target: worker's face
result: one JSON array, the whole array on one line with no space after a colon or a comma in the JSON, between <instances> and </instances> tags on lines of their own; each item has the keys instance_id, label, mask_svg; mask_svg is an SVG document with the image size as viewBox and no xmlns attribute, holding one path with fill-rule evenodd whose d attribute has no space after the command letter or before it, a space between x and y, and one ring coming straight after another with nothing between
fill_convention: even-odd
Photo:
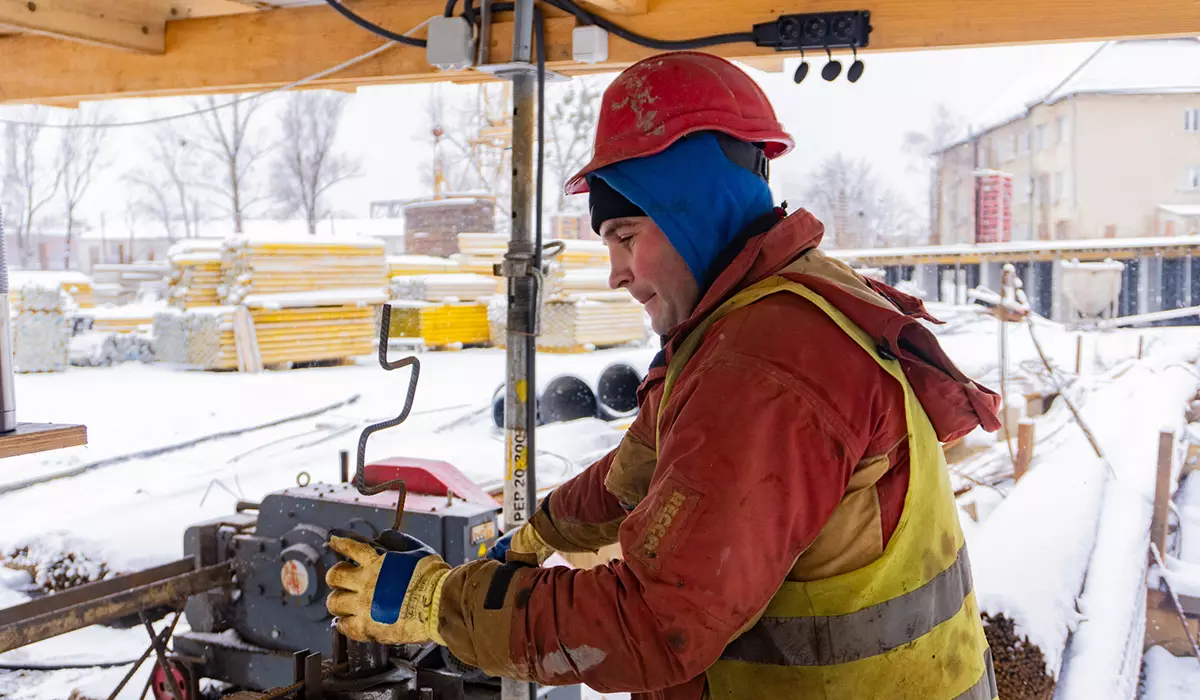
<instances>
[{"instance_id":1,"label":"worker's face","mask_svg":"<svg viewBox=\"0 0 1200 700\"><path fill-rule=\"evenodd\" d=\"M700 299L700 290L687 265L662 231L648 216L611 219L602 224L600 234L610 252L611 264L609 284L614 289L626 288L646 309L656 333L664 334L672 327L688 318Z\"/></svg>"}]
</instances>

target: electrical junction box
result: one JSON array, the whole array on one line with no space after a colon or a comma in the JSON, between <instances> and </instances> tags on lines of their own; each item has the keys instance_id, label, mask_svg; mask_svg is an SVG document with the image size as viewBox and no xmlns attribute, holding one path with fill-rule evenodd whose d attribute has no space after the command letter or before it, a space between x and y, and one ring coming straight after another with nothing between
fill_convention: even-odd
<instances>
[{"instance_id":1,"label":"electrical junction box","mask_svg":"<svg viewBox=\"0 0 1200 700\"><path fill-rule=\"evenodd\" d=\"M606 61L608 57L608 42L609 36L607 30L594 25L574 27L573 32L572 43L573 59L579 62L593 64Z\"/></svg>"},{"instance_id":2,"label":"electrical junction box","mask_svg":"<svg viewBox=\"0 0 1200 700\"><path fill-rule=\"evenodd\" d=\"M428 63L441 70L465 70L474 64L474 46L471 27L465 18L437 16L431 19L427 26L427 38L426 55Z\"/></svg>"}]
</instances>

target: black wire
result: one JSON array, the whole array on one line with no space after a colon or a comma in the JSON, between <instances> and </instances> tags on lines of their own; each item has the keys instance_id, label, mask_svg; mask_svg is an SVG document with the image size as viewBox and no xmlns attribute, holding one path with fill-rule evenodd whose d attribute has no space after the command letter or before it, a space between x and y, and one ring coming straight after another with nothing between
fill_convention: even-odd
<instances>
[{"instance_id":1,"label":"black wire","mask_svg":"<svg viewBox=\"0 0 1200 700\"><path fill-rule=\"evenodd\" d=\"M646 37L631 31L605 18L590 12L579 6L572 0L543 0L558 8L570 12L582 20L585 15L594 24L627 41L649 48L660 50L683 50L696 49L723 44L748 42L755 43L754 32L731 33L680 40L663 40Z\"/></svg>"},{"instance_id":2,"label":"black wire","mask_svg":"<svg viewBox=\"0 0 1200 700\"><path fill-rule=\"evenodd\" d=\"M454 9L457 2L457 0L447 0L445 5L444 16L448 18L453 16Z\"/></svg>"},{"instance_id":3,"label":"black wire","mask_svg":"<svg viewBox=\"0 0 1200 700\"><path fill-rule=\"evenodd\" d=\"M366 20L348 9L337 0L325 0L326 4L351 21L359 26L380 36L402 44L418 47L426 47L427 43L425 39L417 39L399 34Z\"/></svg>"}]
</instances>

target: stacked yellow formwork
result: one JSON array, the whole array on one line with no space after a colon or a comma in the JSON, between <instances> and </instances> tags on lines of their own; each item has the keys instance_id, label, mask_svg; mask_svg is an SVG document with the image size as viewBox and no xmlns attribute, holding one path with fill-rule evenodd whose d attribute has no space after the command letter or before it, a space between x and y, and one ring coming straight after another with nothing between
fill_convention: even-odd
<instances>
[{"instance_id":1,"label":"stacked yellow formwork","mask_svg":"<svg viewBox=\"0 0 1200 700\"><path fill-rule=\"evenodd\" d=\"M460 272L460 267L458 261L440 257L423 255L400 255L387 257L388 271L388 279L398 276L424 275L435 274L451 274Z\"/></svg>"},{"instance_id":2,"label":"stacked yellow formwork","mask_svg":"<svg viewBox=\"0 0 1200 700\"><path fill-rule=\"evenodd\" d=\"M171 305L180 308L188 308L219 305L221 301L220 291L224 283L224 276L222 264L222 244L218 241L186 241L174 245L168 253L169 270L168 285L168 300Z\"/></svg>"},{"instance_id":3,"label":"stacked yellow formwork","mask_svg":"<svg viewBox=\"0 0 1200 700\"><path fill-rule=\"evenodd\" d=\"M264 295L341 289L386 288L388 266L383 242L378 239L325 237L314 236L304 239L232 239L226 243L223 252L224 285L222 299L224 304L238 304L252 294Z\"/></svg>"},{"instance_id":4,"label":"stacked yellow formwork","mask_svg":"<svg viewBox=\"0 0 1200 700\"><path fill-rule=\"evenodd\" d=\"M428 348L458 348L463 346L488 344L490 337L486 305L477 303L436 303L416 301L397 301L392 303L389 337L421 339Z\"/></svg>"},{"instance_id":5,"label":"stacked yellow formwork","mask_svg":"<svg viewBox=\"0 0 1200 700\"><path fill-rule=\"evenodd\" d=\"M174 263L179 271L178 294L171 300L176 308L158 313L152 321L160 360L197 368L219 370L285 366L304 363L345 360L375 352L378 309L387 298L386 277L388 265L383 242L374 239L317 237L294 239L228 238L217 251L178 250ZM216 253L220 276L215 304L192 303L211 300L212 253ZM196 280L204 281L202 294L197 291Z\"/></svg>"},{"instance_id":6,"label":"stacked yellow formwork","mask_svg":"<svg viewBox=\"0 0 1200 700\"><path fill-rule=\"evenodd\" d=\"M68 363L71 326L68 314L73 305L70 297L57 284L45 286L34 282L24 282L13 295L13 359L15 371L21 373L55 372L64 370Z\"/></svg>"}]
</instances>

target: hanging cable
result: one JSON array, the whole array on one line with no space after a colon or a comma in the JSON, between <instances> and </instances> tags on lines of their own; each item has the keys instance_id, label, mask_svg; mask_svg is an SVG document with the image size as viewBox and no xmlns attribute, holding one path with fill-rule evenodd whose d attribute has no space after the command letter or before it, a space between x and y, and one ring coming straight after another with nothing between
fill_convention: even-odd
<instances>
[{"instance_id":1,"label":"hanging cable","mask_svg":"<svg viewBox=\"0 0 1200 700\"><path fill-rule=\"evenodd\" d=\"M343 16L359 26L380 36L405 45L424 48L428 43L423 39L417 39L407 36L408 32L404 34L399 34L378 25L354 13L343 5L337 0L325 0L326 4ZM448 0L447 7L447 17L452 13L453 2Z\"/></svg>"}]
</instances>

